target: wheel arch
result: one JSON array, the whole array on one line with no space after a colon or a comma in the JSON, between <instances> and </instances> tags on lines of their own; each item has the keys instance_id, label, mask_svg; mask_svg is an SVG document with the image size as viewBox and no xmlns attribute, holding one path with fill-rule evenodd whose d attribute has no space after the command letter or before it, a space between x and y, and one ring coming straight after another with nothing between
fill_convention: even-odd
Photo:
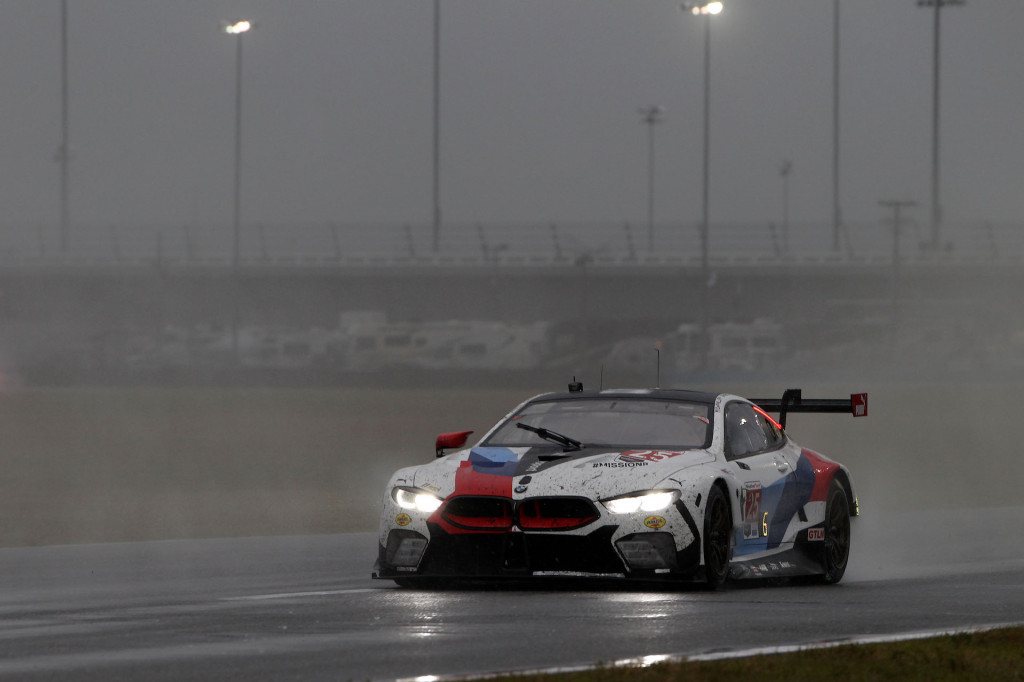
<instances>
[{"instance_id":1,"label":"wheel arch","mask_svg":"<svg viewBox=\"0 0 1024 682\"><path fill-rule=\"evenodd\" d=\"M851 478L848 471L844 467L840 466L836 471L834 478L842 487L847 497L851 517L860 516L859 507L853 486Z\"/></svg>"},{"instance_id":2,"label":"wheel arch","mask_svg":"<svg viewBox=\"0 0 1024 682\"><path fill-rule=\"evenodd\" d=\"M713 486L719 488L727 500L730 511L731 522L735 523L735 513L738 508L736 500L738 499L733 491L730 487L725 479L720 476L714 479L709 487L708 493Z\"/></svg>"}]
</instances>

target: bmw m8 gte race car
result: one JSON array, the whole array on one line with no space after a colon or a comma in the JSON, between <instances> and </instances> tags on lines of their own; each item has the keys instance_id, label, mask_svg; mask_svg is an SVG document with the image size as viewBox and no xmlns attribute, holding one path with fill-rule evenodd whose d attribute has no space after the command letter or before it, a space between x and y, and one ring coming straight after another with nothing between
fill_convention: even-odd
<instances>
[{"instance_id":1,"label":"bmw m8 gte race car","mask_svg":"<svg viewBox=\"0 0 1024 682\"><path fill-rule=\"evenodd\" d=\"M781 399L749 400L735 395L667 389L583 391L581 384L570 384L570 392L539 395L518 406L472 446L444 455L444 449L463 448L471 432L445 433L437 438L435 462L398 470L388 483L384 495L375 578L390 579L403 586L497 579L532 579L548 576L703 582L714 589L729 579L809 576L812 581L835 584L844 576L851 545L851 518L859 513L852 477L844 466L795 443L783 430L788 412L843 412L859 416L867 415L867 394L856 394L847 399L805 400L798 389L787 390Z\"/></svg>"}]
</instances>

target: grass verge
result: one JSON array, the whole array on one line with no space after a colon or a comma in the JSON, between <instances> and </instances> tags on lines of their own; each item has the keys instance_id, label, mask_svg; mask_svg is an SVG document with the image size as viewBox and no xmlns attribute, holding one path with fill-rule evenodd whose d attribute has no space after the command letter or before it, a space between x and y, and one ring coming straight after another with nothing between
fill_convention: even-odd
<instances>
[{"instance_id":1,"label":"grass verge","mask_svg":"<svg viewBox=\"0 0 1024 682\"><path fill-rule=\"evenodd\" d=\"M511 675L487 679L520 682L708 682L757 679L761 682L817 682L821 680L962 682L966 681L1007 682L1024 680L1024 627L1008 627L979 632L879 644L845 645L790 653L711 661L688 661L659 663L645 667L605 666L579 672Z\"/></svg>"}]
</instances>

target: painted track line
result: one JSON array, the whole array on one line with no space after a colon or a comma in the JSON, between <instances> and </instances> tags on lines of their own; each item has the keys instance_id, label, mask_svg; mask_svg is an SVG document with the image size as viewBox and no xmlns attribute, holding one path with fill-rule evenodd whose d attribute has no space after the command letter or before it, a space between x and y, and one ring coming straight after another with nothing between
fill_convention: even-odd
<instances>
[{"instance_id":1,"label":"painted track line","mask_svg":"<svg viewBox=\"0 0 1024 682\"><path fill-rule=\"evenodd\" d=\"M398 679L393 682L453 682L509 676L557 674L584 672L606 667L641 668L663 663L700 662L742 658L764 655L774 655L855 645L880 644L965 634L971 634L1024 625L1022 621L1013 622L888 634L856 636L845 638L800 644L772 646L739 650L713 651L702 654L689 654L649 655L640 657L615 660L607 663L518 670L464 675L424 675Z\"/></svg>"},{"instance_id":2,"label":"painted track line","mask_svg":"<svg viewBox=\"0 0 1024 682\"><path fill-rule=\"evenodd\" d=\"M378 591L373 588L355 588L351 589L327 590L314 591L264 594L239 596L235 597L224 597L220 601L260 601L282 599L299 598L364 593Z\"/></svg>"}]
</instances>

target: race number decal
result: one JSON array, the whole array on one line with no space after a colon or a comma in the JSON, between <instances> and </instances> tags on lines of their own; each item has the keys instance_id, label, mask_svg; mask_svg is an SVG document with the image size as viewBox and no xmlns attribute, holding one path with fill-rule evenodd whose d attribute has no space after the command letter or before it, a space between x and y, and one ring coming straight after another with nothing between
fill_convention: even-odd
<instances>
[{"instance_id":1,"label":"race number decal","mask_svg":"<svg viewBox=\"0 0 1024 682\"><path fill-rule=\"evenodd\" d=\"M620 455L620 459L627 461L637 461L656 462L665 459L673 458L685 453L681 451L649 450L636 450L624 452Z\"/></svg>"},{"instance_id":2,"label":"race number decal","mask_svg":"<svg viewBox=\"0 0 1024 682\"><path fill-rule=\"evenodd\" d=\"M755 539L760 537L759 528L759 519L761 512L762 488L759 482L747 483L744 487L743 510L743 526L745 539Z\"/></svg>"},{"instance_id":3,"label":"race number decal","mask_svg":"<svg viewBox=\"0 0 1024 682\"><path fill-rule=\"evenodd\" d=\"M753 523L757 521L760 513L762 494L761 483L755 483L753 484L746 484L744 492L744 523Z\"/></svg>"}]
</instances>

